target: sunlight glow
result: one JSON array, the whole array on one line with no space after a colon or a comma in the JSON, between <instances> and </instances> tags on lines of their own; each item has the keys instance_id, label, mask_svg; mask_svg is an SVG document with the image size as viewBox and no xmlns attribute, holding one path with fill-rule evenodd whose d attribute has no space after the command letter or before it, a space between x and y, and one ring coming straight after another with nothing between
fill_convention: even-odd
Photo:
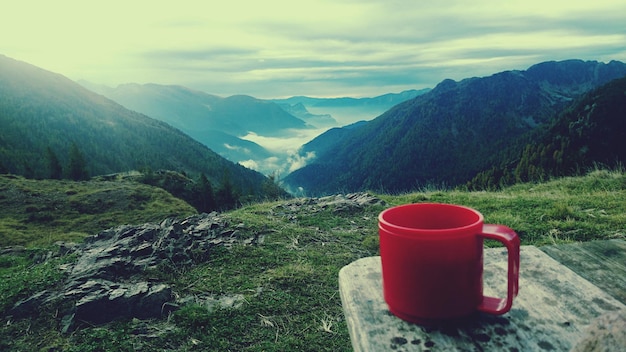
<instances>
[{"instance_id":1,"label":"sunlight glow","mask_svg":"<svg viewBox=\"0 0 626 352\"><path fill-rule=\"evenodd\" d=\"M475 1L469 6L466 2L451 0L427 3L418 3L399 0L387 1L269 1L235 0L220 3L195 0L182 0L175 3L115 0L95 3L75 0L44 1L24 0L6 3L0 13L1 54L65 75L74 80L82 79L111 86L131 82L143 83L178 84L220 95L248 94L261 98L315 94L352 96L356 94L379 95L399 87L403 89L432 87L445 78L457 79L483 75L505 69L525 69L538 62L573 58L604 61L617 60L626 61L625 43L626 1L606 0L590 2L550 1L507 2L490 0Z\"/></svg>"}]
</instances>

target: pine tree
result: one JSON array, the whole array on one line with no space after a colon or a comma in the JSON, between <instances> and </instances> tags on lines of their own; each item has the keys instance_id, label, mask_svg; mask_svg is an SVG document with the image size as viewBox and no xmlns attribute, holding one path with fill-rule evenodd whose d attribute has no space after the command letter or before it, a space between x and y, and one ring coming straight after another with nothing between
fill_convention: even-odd
<instances>
[{"instance_id":1,"label":"pine tree","mask_svg":"<svg viewBox=\"0 0 626 352\"><path fill-rule=\"evenodd\" d=\"M272 200L280 199L280 197L284 195L284 190L280 187L279 182L279 177L277 172L269 175L264 181L262 185L262 190L263 194L267 199Z\"/></svg>"},{"instance_id":2,"label":"pine tree","mask_svg":"<svg viewBox=\"0 0 626 352\"><path fill-rule=\"evenodd\" d=\"M204 173L201 173L197 184L196 195L197 203L196 207L199 212L209 212L215 210L216 206L215 197L212 186L210 182Z\"/></svg>"},{"instance_id":3,"label":"pine tree","mask_svg":"<svg viewBox=\"0 0 626 352\"><path fill-rule=\"evenodd\" d=\"M49 178L52 179L61 179L63 174L61 164L58 158L54 152L50 147L47 147L47 153L49 172Z\"/></svg>"},{"instance_id":4,"label":"pine tree","mask_svg":"<svg viewBox=\"0 0 626 352\"><path fill-rule=\"evenodd\" d=\"M88 172L86 166L86 162L84 156L75 143L72 143L70 148L69 159L68 174L69 178L76 181L81 180L85 180L89 178Z\"/></svg>"},{"instance_id":5,"label":"pine tree","mask_svg":"<svg viewBox=\"0 0 626 352\"><path fill-rule=\"evenodd\" d=\"M234 208L237 203L237 197L235 193L233 184L227 171L224 175L221 186L216 193L216 199L218 208L223 210L230 209Z\"/></svg>"}]
</instances>

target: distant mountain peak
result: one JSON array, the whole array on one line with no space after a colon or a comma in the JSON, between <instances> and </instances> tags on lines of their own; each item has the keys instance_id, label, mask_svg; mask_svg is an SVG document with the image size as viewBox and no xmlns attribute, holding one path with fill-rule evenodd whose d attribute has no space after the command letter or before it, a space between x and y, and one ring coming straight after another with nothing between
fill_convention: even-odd
<instances>
[{"instance_id":1,"label":"distant mountain peak","mask_svg":"<svg viewBox=\"0 0 626 352\"><path fill-rule=\"evenodd\" d=\"M441 92L453 89L457 86L457 82L455 80L451 79L447 78L449 79L445 79L435 86L434 90L438 92Z\"/></svg>"}]
</instances>

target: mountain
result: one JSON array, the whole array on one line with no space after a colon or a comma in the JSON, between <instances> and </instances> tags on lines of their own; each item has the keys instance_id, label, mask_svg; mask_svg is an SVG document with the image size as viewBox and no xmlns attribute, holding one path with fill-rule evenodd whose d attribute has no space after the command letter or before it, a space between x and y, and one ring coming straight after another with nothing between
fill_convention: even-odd
<instances>
[{"instance_id":1,"label":"mountain","mask_svg":"<svg viewBox=\"0 0 626 352\"><path fill-rule=\"evenodd\" d=\"M321 134L317 137L302 146L299 151L299 155L306 155L312 153L315 155L323 155L332 151L338 141L342 140L352 133L354 130L367 124L367 121L360 121L345 126L332 128Z\"/></svg>"},{"instance_id":2,"label":"mountain","mask_svg":"<svg viewBox=\"0 0 626 352\"><path fill-rule=\"evenodd\" d=\"M292 154L298 145L307 142L322 130L343 125L324 110L344 116L348 115L350 120L356 117L364 117L370 119L386 110L397 102L408 99L422 92L413 90L371 98L343 98L329 99L298 97L282 100L260 100L249 96L237 95L224 98L180 86L151 84L125 84L114 88L82 81L82 85L113 100L126 107L170 124L204 144L223 157L266 174L282 173L294 168L300 158L294 159ZM305 103L315 102L322 111L314 113L309 111ZM293 148L276 147L288 144L287 140L296 140Z\"/></svg>"},{"instance_id":3,"label":"mountain","mask_svg":"<svg viewBox=\"0 0 626 352\"><path fill-rule=\"evenodd\" d=\"M163 122L129 110L106 98L90 91L65 77L4 56L0 56L0 167L3 171L38 178L44 178L50 176L49 164L53 155L59 165L69 165L71 151L83 154L88 174L99 175L142 168L178 170L193 175L204 173L213 184L219 184L228 179L242 194L259 194L266 178L260 174L228 161L182 132Z\"/></svg>"},{"instance_id":4,"label":"mountain","mask_svg":"<svg viewBox=\"0 0 626 352\"><path fill-rule=\"evenodd\" d=\"M300 103L306 106L321 107L340 107L371 106L382 105L390 107L430 91L430 89L415 90L414 89L396 93L390 93L379 96L373 97L356 98L350 97L326 98L320 98L301 96L296 96L285 99L273 99L274 102L293 105Z\"/></svg>"},{"instance_id":5,"label":"mountain","mask_svg":"<svg viewBox=\"0 0 626 352\"><path fill-rule=\"evenodd\" d=\"M273 101L279 104L288 111L301 109L299 105L305 108L309 114L315 117L318 121L315 123L311 120L307 120L305 115L293 114L304 119L319 127L335 127L344 125L348 125L361 120L370 120L386 111L393 106L425 93L431 89L423 89L421 90L407 90L400 93L390 93L374 97L355 98L351 97L327 98L319 98L303 96L296 96L285 99L274 99ZM324 119L325 114L338 122L333 125L320 122L319 119Z\"/></svg>"},{"instance_id":6,"label":"mountain","mask_svg":"<svg viewBox=\"0 0 626 352\"><path fill-rule=\"evenodd\" d=\"M283 103L278 103L282 108L289 113L305 121L309 124L315 126L319 128L328 127L336 127L339 123L329 114L314 114L308 111L307 107L301 102L293 104Z\"/></svg>"},{"instance_id":7,"label":"mountain","mask_svg":"<svg viewBox=\"0 0 626 352\"><path fill-rule=\"evenodd\" d=\"M370 189L389 192L407 191L431 184L450 186L465 183L478 173L501 163L516 153L507 148L512 145L526 145L522 141L533 131L552 122L560 112L581 94L612 80L626 75L626 64L612 60L607 64L594 61L568 60L559 62L546 62L535 65L524 71L506 71L487 77L465 79L459 82L444 80L431 91L398 105L366 124L351 130L334 144L325 146L326 151L307 150L315 152L316 158L306 166L288 175L283 182L292 189L303 188L307 194L322 194Z\"/></svg>"},{"instance_id":8,"label":"mountain","mask_svg":"<svg viewBox=\"0 0 626 352\"><path fill-rule=\"evenodd\" d=\"M146 84L142 85L131 83L112 88L99 85L90 85L86 87L102 94L128 108L164 121L183 130L216 130L240 137L252 132L260 135L273 136L281 135L286 130L291 129L308 128L305 122L287 113L276 104L265 100L261 100L245 95L236 95L224 98L180 86L170 85Z\"/></svg>"},{"instance_id":9,"label":"mountain","mask_svg":"<svg viewBox=\"0 0 626 352\"><path fill-rule=\"evenodd\" d=\"M81 81L84 86L109 98L126 107L170 124L204 144L217 153L234 162L252 159L256 160L267 158L270 153L263 147L253 142L240 138L251 132L257 135L277 137L289 134L292 129L306 129L312 127L280 108L277 104L248 96L238 95L224 98L180 86L149 84L126 84L113 88Z\"/></svg>"},{"instance_id":10,"label":"mountain","mask_svg":"<svg viewBox=\"0 0 626 352\"><path fill-rule=\"evenodd\" d=\"M517 148L517 158L512 162L508 162L484 171L475 176L467 185L472 189L492 189L512 184L516 182L541 181L551 177L566 176L582 170L592 169L598 165L606 165L610 167L626 163L626 149L623 144L626 139L626 77L610 82L585 94L561 113L548 129L539 131L531 143L527 143L521 150Z\"/></svg>"}]
</instances>

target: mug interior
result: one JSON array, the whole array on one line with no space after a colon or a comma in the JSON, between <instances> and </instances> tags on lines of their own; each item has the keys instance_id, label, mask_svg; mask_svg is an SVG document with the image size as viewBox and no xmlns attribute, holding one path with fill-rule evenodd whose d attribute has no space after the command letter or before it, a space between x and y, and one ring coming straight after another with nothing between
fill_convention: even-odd
<instances>
[{"instance_id":1,"label":"mug interior","mask_svg":"<svg viewBox=\"0 0 626 352\"><path fill-rule=\"evenodd\" d=\"M381 225L397 229L434 231L465 228L473 226L483 221L483 216L478 211L462 206L447 204L425 203L418 203L399 206L388 209L382 212L379 217Z\"/></svg>"}]
</instances>

